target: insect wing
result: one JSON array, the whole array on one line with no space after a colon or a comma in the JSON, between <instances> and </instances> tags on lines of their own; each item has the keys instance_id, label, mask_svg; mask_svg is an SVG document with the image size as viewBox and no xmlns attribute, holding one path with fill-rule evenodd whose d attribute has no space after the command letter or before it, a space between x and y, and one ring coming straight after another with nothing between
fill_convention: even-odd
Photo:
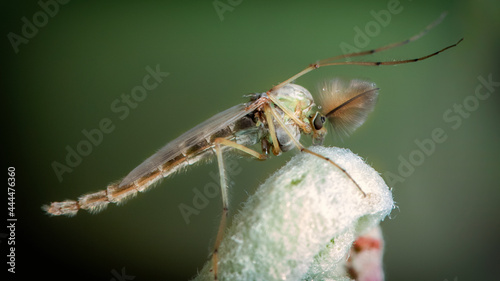
<instances>
[{"instance_id":1,"label":"insect wing","mask_svg":"<svg viewBox=\"0 0 500 281\"><path fill-rule=\"evenodd\" d=\"M150 173L166 162L186 152L191 147L199 143L204 140L208 140L213 134L227 127L239 119L256 109L258 106L255 102L250 104L240 104L232 107L213 116L207 120L193 128L167 144L154 154L144 161L127 175L120 183L120 187L128 185L133 182Z\"/></svg>"}]
</instances>

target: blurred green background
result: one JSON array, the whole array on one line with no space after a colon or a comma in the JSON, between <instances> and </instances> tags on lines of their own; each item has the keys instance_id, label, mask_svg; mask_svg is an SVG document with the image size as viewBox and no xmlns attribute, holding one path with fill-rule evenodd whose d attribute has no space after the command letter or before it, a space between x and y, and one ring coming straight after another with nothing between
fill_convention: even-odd
<instances>
[{"instance_id":1,"label":"blurred green background","mask_svg":"<svg viewBox=\"0 0 500 281\"><path fill-rule=\"evenodd\" d=\"M4 168L15 165L17 173L17 277L27 277L34 273L53 280L110 280L123 271L137 280L185 280L193 276L208 258L220 216L220 198L216 197L186 224L179 210L179 204L191 205L195 190L201 190L214 179L209 174L218 172L215 163L197 166L163 182L157 187L122 206L112 206L97 216L82 212L73 218L49 218L40 209L41 205L102 189L110 182L119 179L163 145L210 116L231 106L246 101L243 94L265 91L299 71L311 62L342 53L341 43L355 46L355 27L362 29L375 18L371 13L387 9L388 1L243 1L220 15L211 1L175 2L167 1L72 1L61 6L16 53L8 38L10 32L22 36L23 16L31 22L42 8L36 1L4 1L1 5L3 25L1 77L4 112L3 140ZM500 247L499 132L499 87L473 110L455 131L442 115L475 93L479 76L499 82L500 5L494 1L401 1L399 5L402 10L370 37L366 49L405 39L415 34L445 11L450 12L444 22L420 40L409 45L362 59L367 61L413 58L431 53L466 37L460 46L428 60L408 65L380 67L347 66L322 68L296 81L315 93L317 82L335 77L369 79L381 87L379 103L367 122L347 140L335 143L330 139L326 144L349 148L360 155L387 179L388 172L397 174L401 161L419 149L414 141L431 138L433 129L442 128L448 137L403 181L390 183L398 208L382 224L386 241L385 268L387 280L494 280ZM238 160L243 172L231 177L234 183L230 191L232 214L267 176L281 167L296 151L264 162ZM66 145L74 148L85 138L81 131L96 129L103 118L109 118L115 127L71 173L65 173L60 183L51 165L54 161L65 163ZM112 103L142 83L147 66L157 67L169 75L122 120L111 108ZM6 251L6 239L1 238L2 256ZM35 19L43 22L43 15Z\"/></svg>"}]
</instances>

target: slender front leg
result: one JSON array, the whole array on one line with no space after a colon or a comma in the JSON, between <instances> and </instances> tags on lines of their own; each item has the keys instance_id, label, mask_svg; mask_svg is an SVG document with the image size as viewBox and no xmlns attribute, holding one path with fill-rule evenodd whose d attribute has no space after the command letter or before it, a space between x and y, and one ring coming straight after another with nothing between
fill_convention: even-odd
<instances>
[{"instance_id":1,"label":"slender front leg","mask_svg":"<svg viewBox=\"0 0 500 281\"><path fill-rule=\"evenodd\" d=\"M272 110L270 105L266 103L265 105L264 103L264 112L268 126L270 136L271 136L273 151L273 155L277 155L281 154L281 151L277 137L272 117L271 109Z\"/></svg>"},{"instance_id":2,"label":"slender front leg","mask_svg":"<svg viewBox=\"0 0 500 281\"><path fill-rule=\"evenodd\" d=\"M294 143L297 148L302 152L305 152L325 160L332 164L342 171L356 186L363 195L364 196L366 196L366 194L361 188L355 180L348 174L346 170L327 157L325 157L310 150L306 148L298 141L297 141L293 135L288 129L286 125L281 118L272 107L267 105L265 113L267 114L271 114L273 118L277 121L284 130Z\"/></svg>"},{"instance_id":3,"label":"slender front leg","mask_svg":"<svg viewBox=\"0 0 500 281\"><path fill-rule=\"evenodd\" d=\"M366 62L368 61L354 61L334 62L341 59L369 55L394 48L413 42L420 38L426 34L443 20L446 15L445 11L440 17L430 24L422 31L406 40L390 44L377 48L365 51L345 54L321 60L315 63L311 64L301 71L293 76L270 89L267 93L270 95L277 90L290 83L309 72L324 66L343 65L363 65L368 66L391 65L410 63L427 59L459 44L463 39L461 39L456 43L446 47L438 51L428 55L413 59L390 61Z\"/></svg>"},{"instance_id":4,"label":"slender front leg","mask_svg":"<svg viewBox=\"0 0 500 281\"><path fill-rule=\"evenodd\" d=\"M220 184L222 200L223 210L221 219L214 247L212 258L214 276L214 280L218 280L218 250L220 246L223 236L229 211L228 206L228 201L227 188L228 188L223 156L222 155L222 145L228 146L237 149L246 153L260 160L265 160L266 156L255 151L249 148L235 142L222 138L218 138L214 140L215 144L215 150L217 158L220 178Z\"/></svg>"},{"instance_id":5,"label":"slender front leg","mask_svg":"<svg viewBox=\"0 0 500 281\"><path fill-rule=\"evenodd\" d=\"M269 99L286 114L304 131L304 133L308 134L309 133L312 131L311 127L301 120L293 113L284 106L277 98L272 95L268 95Z\"/></svg>"}]
</instances>

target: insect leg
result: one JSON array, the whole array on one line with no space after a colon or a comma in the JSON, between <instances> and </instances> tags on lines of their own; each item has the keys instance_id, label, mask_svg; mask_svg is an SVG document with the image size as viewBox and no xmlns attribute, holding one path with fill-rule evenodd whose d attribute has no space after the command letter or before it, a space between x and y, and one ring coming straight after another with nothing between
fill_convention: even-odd
<instances>
[{"instance_id":1,"label":"insect leg","mask_svg":"<svg viewBox=\"0 0 500 281\"><path fill-rule=\"evenodd\" d=\"M267 111L271 113L273 118L277 121L294 143L298 149L302 152L305 152L320 158L327 161L332 164L344 173L356 186L361 192L365 197L367 195L366 194L361 188L355 180L349 175L345 169L341 167L329 158L321 155L310 150L304 147L300 142L296 140L292 133L290 132L285 124L281 118L272 107L268 106L269 110Z\"/></svg>"},{"instance_id":2,"label":"insect leg","mask_svg":"<svg viewBox=\"0 0 500 281\"><path fill-rule=\"evenodd\" d=\"M324 63L335 61L340 59L353 57L369 55L383 51L398 47L415 41L419 39L425 35L433 28L442 22L442 21L446 16L448 12L443 12L440 17L428 25L427 27L417 34L413 36L408 39L390 44L370 50L340 55L322 60L320 61Z\"/></svg>"},{"instance_id":3,"label":"insect leg","mask_svg":"<svg viewBox=\"0 0 500 281\"><path fill-rule=\"evenodd\" d=\"M268 126L269 132L273 145L273 155L277 155L281 154L281 149L280 149L273 120L272 118L271 107L267 102L265 105L264 103L264 115L265 115Z\"/></svg>"},{"instance_id":4,"label":"insect leg","mask_svg":"<svg viewBox=\"0 0 500 281\"><path fill-rule=\"evenodd\" d=\"M311 129L309 125L301 120L294 114L283 105L277 98L272 95L268 95L268 98L278 107L294 121L306 134L311 132Z\"/></svg>"},{"instance_id":5,"label":"insect leg","mask_svg":"<svg viewBox=\"0 0 500 281\"><path fill-rule=\"evenodd\" d=\"M270 89L267 93L269 94L281 88L285 85L291 82L311 71L324 66L341 65L363 65L367 66L390 65L409 63L427 59L459 44L463 39L461 39L456 43L446 47L432 54L421 57L416 59L412 59L395 61L364 62L357 61L339 62L333 63L333 61L346 58L369 55L404 45L415 41L425 35L430 30L441 22L447 14L443 13L439 18L430 24L423 30L419 33L405 40L370 50L340 55L321 60L316 63L311 64L300 72Z\"/></svg>"},{"instance_id":6,"label":"insect leg","mask_svg":"<svg viewBox=\"0 0 500 281\"><path fill-rule=\"evenodd\" d=\"M215 150L217 158L220 178L220 184L222 200L223 210L214 247L212 258L214 276L214 280L218 280L218 252L223 236L229 211L228 206L228 198L227 191L228 187L223 157L222 154L222 145L234 148L244 152L260 160L265 160L267 156L242 145L227 139L223 138L218 138L214 140L215 146Z\"/></svg>"}]
</instances>

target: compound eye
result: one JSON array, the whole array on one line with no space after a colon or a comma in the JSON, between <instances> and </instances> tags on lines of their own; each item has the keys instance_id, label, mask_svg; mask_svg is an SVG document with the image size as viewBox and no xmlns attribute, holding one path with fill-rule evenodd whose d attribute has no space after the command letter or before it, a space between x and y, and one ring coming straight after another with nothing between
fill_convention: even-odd
<instances>
[{"instance_id":1,"label":"compound eye","mask_svg":"<svg viewBox=\"0 0 500 281\"><path fill-rule=\"evenodd\" d=\"M315 129L316 130L320 130L322 129L325 122L326 122L326 118L318 113L316 113L316 115L313 120L313 125Z\"/></svg>"}]
</instances>

